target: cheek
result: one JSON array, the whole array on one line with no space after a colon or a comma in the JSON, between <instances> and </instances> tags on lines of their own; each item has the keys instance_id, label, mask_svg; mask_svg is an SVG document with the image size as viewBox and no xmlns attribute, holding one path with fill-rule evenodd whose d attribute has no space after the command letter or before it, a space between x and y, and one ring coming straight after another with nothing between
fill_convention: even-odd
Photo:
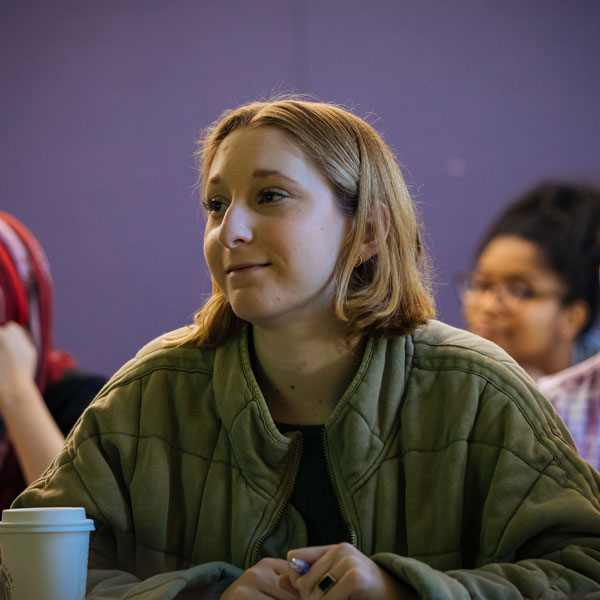
<instances>
[{"instance_id":1,"label":"cheek","mask_svg":"<svg viewBox=\"0 0 600 600\"><path fill-rule=\"evenodd\" d=\"M209 234L206 234L204 239L203 248L204 256L210 270L213 275L216 275L218 260L218 246Z\"/></svg>"},{"instance_id":2,"label":"cheek","mask_svg":"<svg viewBox=\"0 0 600 600\"><path fill-rule=\"evenodd\" d=\"M332 274L338 261L339 247L334 241L331 236L321 236L317 237L313 236L307 238L297 250L295 255L299 257L298 265L302 265L305 277L309 279L328 279Z\"/></svg>"},{"instance_id":3,"label":"cheek","mask_svg":"<svg viewBox=\"0 0 600 600\"><path fill-rule=\"evenodd\" d=\"M473 322L479 311L478 306L476 302L468 302L462 304L462 312L465 323L469 326Z\"/></svg>"},{"instance_id":4,"label":"cheek","mask_svg":"<svg viewBox=\"0 0 600 600\"><path fill-rule=\"evenodd\" d=\"M211 259L210 244L207 243L206 238L203 245L203 251L205 260L209 266L210 268Z\"/></svg>"},{"instance_id":5,"label":"cheek","mask_svg":"<svg viewBox=\"0 0 600 600\"><path fill-rule=\"evenodd\" d=\"M513 335L515 342L524 348L529 348L533 349L546 348L553 344L557 343L559 324L559 315L556 310L550 310L539 306L537 310L533 308L513 320Z\"/></svg>"},{"instance_id":6,"label":"cheek","mask_svg":"<svg viewBox=\"0 0 600 600\"><path fill-rule=\"evenodd\" d=\"M539 334L551 332L557 327L560 316L559 312L553 307L546 307L537 305L539 306L533 306L529 309L521 314L518 320L523 327L537 331Z\"/></svg>"}]
</instances>

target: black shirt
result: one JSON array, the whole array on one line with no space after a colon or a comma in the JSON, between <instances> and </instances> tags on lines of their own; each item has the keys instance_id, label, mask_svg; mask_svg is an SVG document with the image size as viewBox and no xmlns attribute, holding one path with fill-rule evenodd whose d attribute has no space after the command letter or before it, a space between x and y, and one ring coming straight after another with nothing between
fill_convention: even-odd
<instances>
[{"instance_id":1,"label":"black shirt","mask_svg":"<svg viewBox=\"0 0 600 600\"><path fill-rule=\"evenodd\" d=\"M101 388L106 383L107 378L103 376L76 370L69 370L56 382L48 386L44 394L44 400L63 435L67 435L81 414L94 398Z\"/></svg>"},{"instance_id":2,"label":"black shirt","mask_svg":"<svg viewBox=\"0 0 600 600\"><path fill-rule=\"evenodd\" d=\"M335 492L331 480L324 449L324 425L295 425L280 423L275 424L282 434L299 431L303 437L303 452L295 484L290 501L292 505L300 514L307 526L308 546L332 544L350 540L349 531L342 517Z\"/></svg>"}]
</instances>

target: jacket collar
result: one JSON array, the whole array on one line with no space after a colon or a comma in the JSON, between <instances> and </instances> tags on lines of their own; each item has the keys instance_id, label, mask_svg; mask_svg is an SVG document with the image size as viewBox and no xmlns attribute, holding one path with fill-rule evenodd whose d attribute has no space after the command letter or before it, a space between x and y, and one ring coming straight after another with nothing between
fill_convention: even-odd
<instances>
[{"instance_id":1,"label":"jacket collar","mask_svg":"<svg viewBox=\"0 0 600 600\"><path fill-rule=\"evenodd\" d=\"M369 338L359 368L346 391L325 423L328 454L335 473L340 474L347 486L351 487L360 481L375 463L384 459L384 448L399 424L399 413L406 379L405 338L390 340ZM214 385L217 408L239 467L249 480L256 483L268 494L273 495L298 457L300 450L300 434L281 435L274 423L251 367L247 326L239 337L230 341L216 351L214 367Z\"/></svg>"}]
</instances>

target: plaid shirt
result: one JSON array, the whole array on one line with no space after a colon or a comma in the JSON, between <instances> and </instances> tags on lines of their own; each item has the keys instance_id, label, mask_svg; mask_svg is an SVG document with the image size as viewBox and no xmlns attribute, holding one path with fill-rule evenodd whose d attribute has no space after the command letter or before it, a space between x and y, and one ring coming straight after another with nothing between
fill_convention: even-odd
<instances>
[{"instance_id":1,"label":"plaid shirt","mask_svg":"<svg viewBox=\"0 0 600 600\"><path fill-rule=\"evenodd\" d=\"M539 388L546 396L560 415L568 428L575 442L581 456L596 469L600 471L600 352L590 358L569 368L552 375L543 377L538 380Z\"/></svg>"}]
</instances>

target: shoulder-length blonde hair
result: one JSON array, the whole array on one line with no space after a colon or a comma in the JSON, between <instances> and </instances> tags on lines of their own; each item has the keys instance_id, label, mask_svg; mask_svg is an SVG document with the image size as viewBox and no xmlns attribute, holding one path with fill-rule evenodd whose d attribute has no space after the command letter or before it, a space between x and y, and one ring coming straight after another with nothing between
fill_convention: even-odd
<instances>
[{"instance_id":1,"label":"shoulder-length blonde hair","mask_svg":"<svg viewBox=\"0 0 600 600\"><path fill-rule=\"evenodd\" d=\"M341 214L352 219L352 227L342 246L335 276L333 312L345 325L348 338L366 333L388 337L409 334L436 314L430 288L429 260L422 244L415 210L400 169L391 151L374 129L360 118L336 105L291 98L254 102L226 112L208 129L200 142L196 156L199 161L200 185L204 197L205 182L220 143L232 132L239 129L265 126L276 127L290 135L311 162L325 177L333 189ZM173 340L177 343L195 343L202 346L218 347L239 332L244 321L235 315L227 299L213 278L211 295L195 315L187 333ZM362 241L369 236L376 238L378 253L356 267Z\"/></svg>"}]
</instances>

